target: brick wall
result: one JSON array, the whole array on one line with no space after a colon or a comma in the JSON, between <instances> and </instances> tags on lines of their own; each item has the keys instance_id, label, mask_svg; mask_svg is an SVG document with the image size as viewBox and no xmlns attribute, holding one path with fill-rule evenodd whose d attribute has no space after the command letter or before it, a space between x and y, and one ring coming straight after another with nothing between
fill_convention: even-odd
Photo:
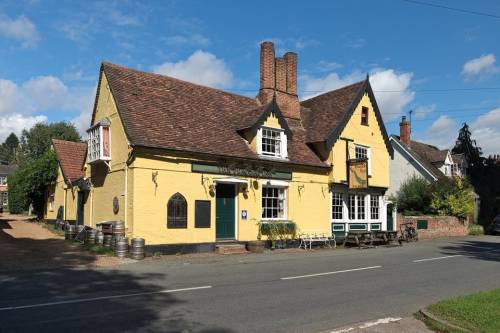
<instances>
[{"instance_id":1,"label":"brick wall","mask_svg":"<svg viewBox=\"0 0 500 333\"><path fill-rule=\"evenodd\" d=\"M417 220L427 220L427 229L418 229L419 239L429 239L445 237L462 236L468 235L468 220L462 221L455 217L451 216L404 216L398 213L397 219L398 231L400 230L399 226L403 223L413 222L415 227L417 226Z\"/></svg>"}]
</instances>

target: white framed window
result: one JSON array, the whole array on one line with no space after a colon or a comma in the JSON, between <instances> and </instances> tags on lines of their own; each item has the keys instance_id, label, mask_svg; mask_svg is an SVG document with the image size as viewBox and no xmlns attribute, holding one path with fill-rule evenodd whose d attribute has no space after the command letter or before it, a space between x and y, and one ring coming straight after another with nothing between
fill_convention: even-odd
<instances>
[{"instance_id":1,"label":"white framed window","mask_svg":"<svg viewBox=\"0 0 500 333\"><path fill-rule=\"evenodd\" d=\"M361 195L358 195L356 196L357 200L357 219L360 220L364 220L366 217L365 196Z\"/></svg>"},{"instance_id":2,"label":"white framed window","mask_svg":"<svg viewBox=\"0 0 500 333\"><path fill-rule=\"evenodd\" d=\"M356 195L349 195L348 200L348 214L349 220L355 220L356 218Z\"/></svg>"},{"instance_id":3,"label":"white framed window","mask_svg":"<svg viewBox=\"0 0 500 333\"><path fill-rule=\"evenodd\" d=\"M262 189L262 219L271 220L275 220L286 219L286 189L282 187L263 186Z\"/></svg>"},{"instance_id":4,"label":"white framed window","mask_svg":"<svg viewBox=\"0 0 500 333\"><path fill-rule=\"evenodd\" d=\"M5 176L0 176L0 185L7 185L7 177Z\"/></svg>"},{"instance_id":5,"label":"white framed window","mask_svg":"<svg viewBox=\"0 0 500 333\"><path fill-rule=\"evenodd\" d=\"M107 161L111 160L110 130L109 125L99 124L87 130L88 135L88 139L87 143L88 145L87 158L89 163L102 160Z\"/></svg>"},{"instance_id":6,"label":"white framed window","mask_svg":"<svg viewBox=\"0 0 500 333\"><path fill-rule=\"evenodd\" d=\"M380 215L380 196L376 195L370 195L370 219L373 220L378 220Z\"/></svg>"},{"instance_id":7,"label":"white framed window","mask_svg":"<svg viewBox=\"0 0 500 333\"><path fill-rule=\"evenodd\" d=\"M331 201L332 207L332 220L342 220L343 218L344 198L343 194L338 192L332 192L331 199L332 197L332 203Z\"/></svg>"},{"instance_id":8,"label":"white framed window","mask_svg":"<svg viewBox=\"0 0 500 333\"><path fill-rule=\"evenodd\" d=\"M371 151L370 147L359 145L355 145L355 159L360 160L367 160L368 171L368 175L371 175Z\"/></svg>"},{"instance_id":9,"label":"white framed window","mask_svg":"<svg viewBox=\"0 0 500 333\"><path fill-rule=\"evenodd\" d=\"M281 158L287 158L287 139L286 135L283 130L265 127L261 127L258 132L258 152L260 155Z\"/></svg>"}]
</instances>

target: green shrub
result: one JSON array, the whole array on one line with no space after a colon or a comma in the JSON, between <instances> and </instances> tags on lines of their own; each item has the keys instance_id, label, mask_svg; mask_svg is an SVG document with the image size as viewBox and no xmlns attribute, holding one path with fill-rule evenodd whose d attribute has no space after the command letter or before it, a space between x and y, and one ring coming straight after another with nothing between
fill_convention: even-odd
<instances>
[{"instance_id":1,"label":"green shrub","mask_svg":"<svg viewBox=\"0 0 500 333\"><path fill-rule=\"evenodd\" d=\"M476 224L471 224L473 223L469 224L469 235L475 235L473 236L480 235L484 235L484 228L482 225Z\"/></svg>"},{"instance_id":2,"label":"green shrub","mask_svg":"<svg viewBox=\"0 0 500 333\"><path fill-rule=\"evenodd\" d=\"M398 211L402 212L406 215L420 215L430 213L431 193L431 186L428 181L421 177L413 176L402 184L396 196Z\"/></svg>"},{"instance_id":3,"label":"green shrub","mask_svg":"<svg viewBox=\"0 0 500 333\"><path fill-rule=\"evenodd\" d=\"M474 212L474 196L472 188L467 181L457 177L449 179L444 179L439 181L432 186L432 190L431 209L439 215L448 215L455 216L461 219L465 219Z\"/></svg>"}]
</instances>

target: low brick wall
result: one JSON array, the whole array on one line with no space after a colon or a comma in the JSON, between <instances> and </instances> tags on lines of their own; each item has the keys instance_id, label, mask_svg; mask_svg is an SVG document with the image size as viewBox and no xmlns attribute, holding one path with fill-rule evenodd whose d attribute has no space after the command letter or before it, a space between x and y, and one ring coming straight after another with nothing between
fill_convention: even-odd
<instances>
[{"instance_id":1,"label":"low brick wall","mask_svg":"<svg viewBox=\"0 0 500 333\"><path fill-rule=\"evenodd\" d=\"M416 228L418 221L427 221L427 229L418 229L419 239L429 239L445 237L462 236L468 235L468 221L466 220L462 221L455 217L451 216L404 216L398 213L397 219L398 231L400 230L399 226L403 223L413 222ZM421 225L426 223L420 222Z\"/></svg>"}]
</instances>

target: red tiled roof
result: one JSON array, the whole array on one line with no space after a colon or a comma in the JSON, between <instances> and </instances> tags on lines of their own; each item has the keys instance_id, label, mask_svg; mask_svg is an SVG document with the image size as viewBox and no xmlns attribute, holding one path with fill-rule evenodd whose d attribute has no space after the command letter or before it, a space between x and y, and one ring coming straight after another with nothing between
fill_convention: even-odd
<instances>
[{"instance_id":1,"label":"red tiled roof","mask_svg":"<svg viewBox=\"0 0 500 333\"><path fill-rule=\"evenodd\" d=\"M128 138L132 145L154 148L177 150L250 159L262 159L250 147L246 141L238 132L244 123L255 118L255 113L263 110L257 100L161 75L143 72L104 62L102 67L113 95ZM294 134L288 140L288 161L275 161L279 162L324 167L328 166L306 145L305 131L301 123L287 119L287 123Z\"/></svg>"},{"instance_id":2,"label":"red tiled roof","mask_svg":"<svg viewBox=\"0 0 500 333\"><path fill-rule=\"evenodd\" d=\"M62 171L64 177L67 182L74 181L84 176L83 167L85 161L87 149L87 144L80 142L74 142L56 139L52 139L52 143L57 156L58 161Z\"/></svg>"},{"instance_id":3,"label":"red tiled roof","mask_svg":"<svg viewBox=\"0 0 500 333\"><path fill-rule=\"evenodd\" d=\"M301 105L307 109L302 110L301 114L307 133L307 142L317 142L326 141L328 137L332 132L341 122L345 114L347 114L355 98L366 81L361 81L345 87L325 93L301 102Z\"/></svg>"}]
</instances>

